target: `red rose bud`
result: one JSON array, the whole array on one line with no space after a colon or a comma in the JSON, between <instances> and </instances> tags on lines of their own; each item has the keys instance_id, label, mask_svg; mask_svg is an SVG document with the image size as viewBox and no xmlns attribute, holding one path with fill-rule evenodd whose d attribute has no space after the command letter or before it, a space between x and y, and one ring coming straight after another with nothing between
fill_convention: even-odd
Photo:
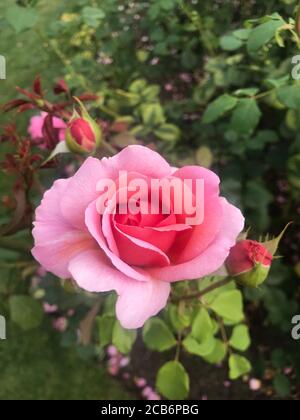
<instances>
[{"instance_id":1,"label":"red rose bud","mask_svg":"<svg viewBox=\"0 0 300 420\"><path fill-rule=\"evenodd\" d=\"M93 153L97 148L100 144L102 135L100 126L92 119L86 110L83 104L79 101L81 109L81 116L75 111L69 123L66 132L66 143L70 151L77 153Z\"/></svg>"},{"instance_id":2,"label":"red rose bud","mask_svg":"<svg viewBox=\"0 0 300 420\"><path fill-rule=\"evenodd\" d=\"M239 242L231 249L230 254L226 261L226 267L230 275L236 278L239 283L251 287L257 287L265 281L269 273L273 258L273 256L261 243L251 240L244 240Z\"/></svg>"}]
</instances>

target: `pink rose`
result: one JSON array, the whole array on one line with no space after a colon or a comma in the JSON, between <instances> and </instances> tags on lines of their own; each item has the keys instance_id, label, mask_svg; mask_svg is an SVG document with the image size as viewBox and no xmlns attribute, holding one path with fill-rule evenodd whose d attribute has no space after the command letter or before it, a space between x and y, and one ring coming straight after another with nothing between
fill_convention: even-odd
<instances>
[{"instance_id":1,"label":"pink rose","mask_svg":"<svg viewBox=\"0 0 300 420\"><path fill-rule=\"evenodd\" d=\"M148 318L155 315L166 305L170 292L170 283L182 280L198 279L214 272L222 266L244 225L244 219L240 211L220 196L219 179L212 171L196 166L189 166L175 170L158 154L145 147L139 146L129 146L114 157L101 159L88 158L76 174L71 178L57 180L51 189L47 191L40 206L37 210L34 231L35 246L32 252L37 261L49 271L62 278L73 277L81 288L91 292L107 292L115 289L118 295L116 314L123 327L131 329L141 327ZM141 178L150 186L152 180L175 180L183 183L186 179L195 181L200 179L204 184L204 218L198 225L188 224L186 214L175 214L173 202L168 215L161 212L154 214L142 212L122 214L118 210L122 204L119 197L129 189L120 186L120 171L131 179ZM99 182L106 179L116 182L119 189L116 194L109 196L104 213L99 212ZM178 199L178 190L172 197L174 204ZM144 195L143 200L148 201L150 195ZM169 197L161 196L161 203ZM134 198L131 191L129 195L130 201ZM192 198L196 192L192 187Z\"/></svg>"},{"instance_id":2,"label":"pink rose","mask_svg":"<svg viewBox=\"0 0 300 420\"><path fill-rule=\"evenodd\" d=\"M256 241L252 240L244 240L239 242L231 249L230 254L226 262L227 268L230 274L230 275L234 276L248 272L254 269L257 264L260 264L269 269L272 263L273 257L270 253L263 245Z\"/></svg>"},{"instance_id":3,"label":"pink rose","mask_svg":"<svg viewBox=\"0 0 300 420\"><path fill-rule=\"evenodd\" d=\"M225 263L227 269L229 274L234 277L242 284L252 287L257 287L265 281L269 273L273 259L273 255L265 248L263 244L253 240L242 240L235 245L230 251L230 253Z\"/></svg>"},{"instance_id":4,"label":"pink rose","mask_svg":"<svg viewBox=\"0 0 300 420\"><path fill-rule=\"evenodd\" d=\"M93 151L95 147L96 139L95 140L95 135L90 125L87 121L82 118L78 118L70 123L70 132L72 136L79 145L83 147L87 150L89 151Z\"/></svg>"},{"instance_id":5,"label":"pink rose","mask_svg":"<svg viewBox=\"0 0 300 420\"><path fill-rule=\"evenodd\" d=\"M83 153L92 152L96 150L99 145L101 141L101 130L99 125L93 120L88 116L84 118L80 117L76 117L71 120L68 125L66 132L66 140L68 148L76 153Z\"/></svg>"},{"instance_id":6,"label":"pink rose","mask_svg":"<svg viewBox=\"0 0 300 420\"><path fill-rule=\"evenodd\" d=\"M45 120L48 114L45 112L41 112L41 115L35 116L30 119L30 123L28 128L28 132L30 135L34 143L36 143L41 149L45 149L47 145L46 145L43 134L43 128ZM65 141L65 133L67 126L65 122L61 119L53 116L53 128L57 130L58 141Z\"/></svg>"}]
</instances>

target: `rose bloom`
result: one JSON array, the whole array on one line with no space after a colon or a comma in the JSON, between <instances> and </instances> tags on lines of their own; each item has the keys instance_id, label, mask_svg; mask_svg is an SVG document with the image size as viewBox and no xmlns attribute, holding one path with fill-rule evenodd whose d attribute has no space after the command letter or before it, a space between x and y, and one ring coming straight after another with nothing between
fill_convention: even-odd
<instances>
[{"instance_id":1,"label":"rose bloom","mask_svg":"<svg viewBox=\"0 0 300 420\"><path fill-rule=\"evenodd\" d=\"M258 287L267 279L273 260L273 255L266 249L264 245L256 241L246 239L239 242L232 248L228 257L225 263L228 273L236 279L240 283L249 287Z\"/></svg>"},{"instance_id":2,"label":"rose bloom","mask_svg":"<svg viewBox=\"0 0 300 420\"><path fill-rule=\"evenodd\" d=\"M272 263L273 257L263 245L256 241L250 240L244 240L239 242L231 249L230 254L226 262L227 269L230 275L234 276L251 271L258 264L262 264L262 266L269 269Z\"/></svg>"},{"instance_id":3,"label":"rose bloom","mask_svg":"<svg viewBox=\"0 0 300 420\"><path fill-rule=\"evenodd\" d=\"M41 149L45 149L47 147L43 137L43 128L45 120L48 114L45 112L41 112L41 114L33 117L30 119L30 123L28 128L28 132L30 135L34 143L38 145ZM65 141L65 133L67 126L65 122L61 119L57 117L53 117L53 126L57 131L58 141Z\"/></svg>"},{"instance_id":4,"label":"rose bloom","mask_svg":"<svg viewBox=\"0 0 300 420\"><path fill-rule=\"evenodd\" d=\"M116 307L116 314L123 327L132 329L141 327L149 317L156 315L166 305L170 292L170 284L175 281L198 279L213 273L222 266L244 225L244 219L240 211L220 196L218 176L211 171L197 166L188 166L177 170L173 168L157 153L143 146L130 146L113 157L100 160L89 157L73 177L56 181L51 189L46 192L41 204L37 210L33 233L35 244L32 252L37 261L49 271L62 278L73 278L81 288L90 292L106 292L115 290L118 296ZM193 226L186 224L185 215L171 214L118 214L116 200L116 210L100 214L97 210L97 203L100 193L96 191L100 180L105 179L117 180L120 172L126 172L131 179L141 178L145 180L170 178L175 177L183 180L204 180L204 219L201 224ZM112 196L108 208L114 201Z\"/></svg>"},{"instance_id":5,"label":"rose bloom","mask_svg":"<svg viewBox=\"0 0 300 420\"><path fill-rule=\"evenodd\" d=\"M94 150L96 141L94 132L93 132L92 128L88 122L82 118L77 118L79 119L76 119L70 123L70 132L76 142L86 150L91 152Z\"/></svg>"}]
</instances>

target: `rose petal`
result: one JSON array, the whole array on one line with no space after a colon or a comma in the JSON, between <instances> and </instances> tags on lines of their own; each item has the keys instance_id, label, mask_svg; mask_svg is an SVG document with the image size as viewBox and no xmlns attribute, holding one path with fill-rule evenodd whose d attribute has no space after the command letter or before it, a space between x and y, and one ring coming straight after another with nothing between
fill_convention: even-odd
<instances>
[{"instance_id":1,"label":"rose petal","mask_svg":"<svg viewBox=\"0 0 300 420\"><path fill-rule=\"evenodd\" d=\"M120 258L128 264L136 266L145 267L150 266L165 266L170 264L170 261L167 255L159 248L149 242L137 238L129 235L123 231L119 228L118 224L115 224L114 236L117 244L120 255ZM175 238L171 238L172 241Z\"/></svg>"},{"instance_id":2,"label":"rose petal","mask_svg":"<svg viewBox=\"0 0 300 420\"><path fill-rule=\"evenodd\" d=\"M216 237L220 230L222 224L223 212L222 201L219 197L215 196L205 199L204 214L204 219L202 224L194 226L193 225L191 231L183 231L182 233L178 234L171 253L171 260L178 264L190 261L195 258L206 250Z\"/></svg>"},{"instance_id":3,"label":"rose petal","mask_svg":"<svg viewBox=\"0 0 300 420\"><path fill-rule=\"evenodd\" d=\"M222 226L219 233L211 245L200 255L188 262L176 265L172 265L168 267L149 269L148 270L152 277L156 278L162 281L167 281L172 282L182 280L190 280L200 278L209 275L219 269L226 259L239 234L244 229L244 218L239 209L228 203L226 199L221 199L223 210L223 215Z\"/></svg>"},{"instance_id":4,"label":"rose petal","mask_svg":"<svg viewBox=\"0 0 300 420\"><path fill-rule=\"evenodd\" d=\"M133 329L143 326L146 320L155 315L166 305L170 291L170 284L162 282L152 279L148 282L140 282L129 278L111 266L106 256L99 251L88 251L77 256L70 262L69 269L74 279L80 287L91 292L106 292L111 290L115 290L119 296L116 308L116 314L121 324L124 328Z\"/></svg>"},{"instance_id":5,"label":"rose petal","mask_svg":"<svg viewBox=\"0 0 300 420\"><path fill-rule=\"evenodd\" d=\"M148 282L141 282L135 281L123 287L121 294L117 301L116 310L117 317L124 328L133 329L142 327L149 318L156 315L166 306L170 291L170 284L168 283L159 281L155 279L152 279Z\"/></svg>"},{"instance_id":6,"label":"rose petal","mask_svg":"<svg viewBox=\"0 0 300 420\"><path fill-rule=\"evenodd\" d=\"M124 171L128 171L137 172L143 174L143 176L159 179L171 175L172 169L165 159L157 153L146 147L137 145L133 145L127 147L120 152L111 159L111 163L117 172L120 170Z\"/></svg>"},{"instance_id":7,"label":"rose petal","mask_svg":"<svg viewBox=\"0 0 300 420\"><path fill-rule=\"evenodd\" d=\"M196 166L186 166L175 172L172 176L180 178L183 181L192 180L192 193L195 201L193 204L194 206L199 203L199 197L196 196L196 180L204 181L204 187L202 200L204 213L202 222L197 225L192 225L193 229L188 232L184 232L177 236L175 245L171 252L170 259L176 264L184 263L193 259L204 251L213 241L220 230L222 217L222 208L219 196L219 186L220 180L214 172L204 168ZM178 221L186 222L187 214L177 217Z\"/></svg>"},{"instance_id":8,"label":"rose petal","mask_svg":"<svg viewBox=\"0 0 300 420\"><path fill-rule=\"evenodd\" d=\"M120 293L123 288L122 281L125 285L129 281L133 281L124 274L114 268L105 254L100 250L93 250L81 253L71 260L69 264L69 270L74 279L81 288L90 292L106 292L114 290Z\"/></svg>"},{"instance_id":9,"label":"rose petal","mask_svg":"<svg viewBox=\"0 0 300 420\"><path fill-rule=\"evenodd\" d=\"M171 172L171 168L167 162L157 153L146 147L140 146L129 146L110 159L104 158L100 161L97 159L90 157L86 160L78 171L71 179L66 194L61 203L62 212L65 218L78 228L84 229L84 216L87 206L99 196L99 192L97 192L97 185L100 179L109 179L116 180L119 176L119 171L140 172L145 178L146 176L159 178L169 176Z\"/></svg>"},{"instance_id":10,"label":"rose petal","mask_svg":"<svg viewBox=\"0 0 300 420\"><path fill-rule=\"evenodd\" d=\"M173 177L177 177L183 180L190 180L203 179L205 182L205 195L219 195L219 189L220 179L215 173L208 169L197 166L186 166L179 169L173 173ZM195 185L193 182L193 192L195 195Z\"/></svg>"},{"instance_id":11,"label":"rose petal","mask_svg":"<svg viewBox=\"0 0 300 420\"><path fill-rule=\"evenodd\" d=\"M56 181L51 189L46 192L42 201L36 212L36 220L34 224L34 228L32 233L35 241L35 246L32 251L34 258L47 270L62 278L67 278L71 275L68 270L68 264L71 258L81 252L94 247L96 243L86 232L82 232L76 229L65 220L62 215L58 204L65 193L70 181L61 179Z\"/></svg>"},{"instance_id":12,"label":"rose petal","mask_svg":"<svg viewBox=\"0 0 300 420\"><path fill-rule=\"evenodd\" d=\"M99 194L96 190L97 183L104 172L102 163L97 159L89 157L83 164L74 176L70 178L68 188L65 192L65 194L60 203L62 213L66 220L67 220L74 226L82 230L86 230L85 221L85 211L88 205L97 198Z\"/></svg>"},{"instance_id":13,"label":"rose petal","mask_svg":"<svg viewBox=\"0 0 300 420\"><path fill-rule=\"evenodd\" d=\"M150 280L150 275L144 270L140 268L136 267L131 267L123 261L115 254L110 250L108 246L102 231L101 222L101 216L98 214L96 206L96 201L93 201L88 207L86 211L85 220L86 225L89 231L93 237L97 242L116 268L129 277L141 281L146 281Z\"/></svg>"}]
</instances>

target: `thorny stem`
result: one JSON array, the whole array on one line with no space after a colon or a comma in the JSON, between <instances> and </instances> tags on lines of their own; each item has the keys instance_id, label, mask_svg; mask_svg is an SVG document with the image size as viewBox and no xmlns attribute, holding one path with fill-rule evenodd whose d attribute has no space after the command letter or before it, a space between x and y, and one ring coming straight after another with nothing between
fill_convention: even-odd
<instances>
[{"instance_id":1,"label":"thorny stem","mask_svg":"<svg viewBox=\"0 0 300 420\"><path fill-rule=\"evenodd\" d=\"M177 349L176 347L175 361L179 361L181 347L182 341L182 331L179 331L178 336Z\"/></svg>"},{"instance_id":2,"label":"thorny stem","mask_svg":"<svg viewBox=\"0 0 300 420\"><path fill-rule=\"evenodd\" d=\"M228 284L234 280L230 277L228 277L218 282L216 282L212 284L208 287L201 291L196 293L192 293L188 295L176 297L173 298L173 302L177 302L195 299L199 299L206 295L207 294L215 290Z\"/></svg>"},{"instance_id":3,"label":"thorny stem","mask_svg":"<svg viewBox=\"0 0 300 420\"><path fill-rule=\"evenodd\" d=\"M270 95L271 94L274 92L274 89L271 89L271 90L260 93L254 96L253 95L253 99L258 100Z\"/></svg>"},{"instance_id":4,"label":"thorny stem","mask_svg":"<svg viewBox=\"0 0 300 420\"><path fill-rule=\"evenodd\" d=\"M119 116L118 114L104 105L100 105L99 108L103 113L105 113L111 117L116 118Z\"/></svg>"},{"instance_id":5,"label":"thorny stem","mask_svg":"<svg viewBox=\"0 0 300 420\"><path fill-rule=\"evenodd\" d=\"M178 333L177 348L176 347L175 361L179 361L180 354L182 343L183 330L181 328ZM179 309L179 314L184 312L185 305L185 301L180 301L178 311Z\"/></svg>"},{"instance_id":6,"label":"thorny stem","mask_svg":"<svg viewBox=\"0 0 300 420\"><path fill-rule=\"evenodd\" d=\"M15 261L11 263L7 262L0 262L0 268L21 268L34 267L36 266L35 262L33 265L32 261L27 261L15 262Z\"/></svg>"},{"instance_id":7,"label":"thorny stem","mask_svg":"<svg viewBox=\"0 0 300 420\"><path fill-rule=\"evenodd\" d=\"M223 342L228 346L228 339L224 323L222 319L219 315L216 314L216 316L218 323L220 327L221 334Z\"/></svg>"}]
</instances>

